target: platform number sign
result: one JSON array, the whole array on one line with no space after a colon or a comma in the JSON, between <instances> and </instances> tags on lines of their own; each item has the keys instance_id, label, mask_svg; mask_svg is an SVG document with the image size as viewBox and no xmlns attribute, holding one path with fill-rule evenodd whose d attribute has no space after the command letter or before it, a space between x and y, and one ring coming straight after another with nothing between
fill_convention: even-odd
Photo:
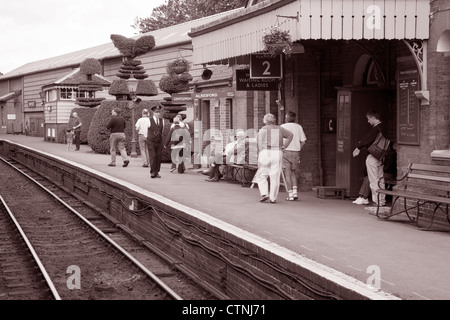
<instances>
[{"instance_id":1,"label":"platform number sign","mask_svg":"<svg viewBox=\"0 0 450 320\"><path fill-rule=\"evenodd\" d=\"M282 55L273 56L269 54L252 54L250 58L250 78L282 78Z\"/></svg>"}]
</instances>

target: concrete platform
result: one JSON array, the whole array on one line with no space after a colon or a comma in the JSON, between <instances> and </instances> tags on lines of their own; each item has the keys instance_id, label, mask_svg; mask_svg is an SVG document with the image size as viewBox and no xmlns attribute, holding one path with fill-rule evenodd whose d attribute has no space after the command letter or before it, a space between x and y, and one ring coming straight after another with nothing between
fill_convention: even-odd
<instances>
[{"instance_id":1,"label":"concrete platform","mask_svg":"<svg viewBox=\"0 0 450 320\"><path fill-rule=\"evenodd\" d=\"M298 201L286 201L286 192L280 193L276 204L260 203L258 188L244 188L239 184L222 181L215 183L206 182L200 170L188 169L184 175L169 172L170 164L162 164L161 179L150 179L149 168L142 168L141 158L132 158L129 166L124 169L119 156L116 167L108 167L110 156L93 153L88 145L82 145L80 151L68 152L65 145L46 142L41 138L18 135L0 135L0 139L13 141L78 163L167 198L202 212L206 215L273 243L282 254L293 252L342 273L363 283L374 283L374 276L381 275L380 290L403 299L450 299L450 280L447 276L447 264L450 260L450 234L445 232L421 231L401 216L392 221L380 221L374 215L372 210L365 210L366 206L353 205L350 199L324 199L318 198L315 191L301 192Z\"/></svg>"}]
</instances>

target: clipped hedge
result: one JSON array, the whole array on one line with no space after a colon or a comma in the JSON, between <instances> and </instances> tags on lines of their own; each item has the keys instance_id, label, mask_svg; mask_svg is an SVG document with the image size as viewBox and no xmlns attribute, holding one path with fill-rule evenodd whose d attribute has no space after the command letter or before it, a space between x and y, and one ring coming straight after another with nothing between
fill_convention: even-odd
<instances>
[{"instance_id":1,"label":"clipped hedge","mask_svg":"<svg viewBox=\"0 0 450 320\"><path fill-rule=\"evenodd\" d=\"M135 116L134 123L132 123L132 111L128 108L130 101L116 101L106 100L101 103L91 121L88 136L88 144L94 152L102 154L109 154L109 141L110 131L106 127L111 117L111 110L116 107L121 110L121 116L123 116L126 121L125 136L126 134L126 150L129 155L131 152L132 129L133 131L135 123L141 116L143 108L150 110L150 116L152 116L151 108L156 105L160 105L159 101L141 101L139 104L135 106ZM164 132L163 133L163 138L164 140L170 129L170 123L165 118L166 123ZM136 152L140 154L138 143L138 137L136 133ZM163 157L163 161L168 161L167 156Z\"/></svg>"}]
</instances>

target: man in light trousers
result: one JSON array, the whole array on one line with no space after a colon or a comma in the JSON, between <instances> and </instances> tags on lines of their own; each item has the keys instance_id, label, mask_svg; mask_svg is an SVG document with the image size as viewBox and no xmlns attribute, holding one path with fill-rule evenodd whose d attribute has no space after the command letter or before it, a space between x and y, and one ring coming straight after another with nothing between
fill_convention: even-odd
<instances>
[{"instance_id":1,"label":"man in light trousers","mask_svg":"<svg viewBox=\"0 0 450 320\"><path fill-rule=\"evenodd\" d=\"M142 167L149 167L149 156L147 142L146 143L148 128L150 127L149 112L147 109L143 109L142 112L142 117L138 119L135 125L136 130L138 133L138 142L143 163Z\"/></svg>"}]
</instances>

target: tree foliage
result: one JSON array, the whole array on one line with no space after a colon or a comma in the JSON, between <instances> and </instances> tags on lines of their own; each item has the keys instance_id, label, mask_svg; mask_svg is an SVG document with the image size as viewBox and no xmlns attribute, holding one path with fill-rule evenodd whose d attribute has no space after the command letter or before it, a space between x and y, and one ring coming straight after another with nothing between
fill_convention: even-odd
<instances>
[{"instance_id":1,"label":"tree foliage","mask_svg":"<svg viewBox=\"0 0 450 320\"><path fill-rule=\"evenodd\" d=\"M167 0L166 4L161 5L153 9L152 13L150 17L142 18L136 17L134 23L133 27L141 33L144 33L175 25L208 16L245 6L246 0L223 0L219 1L203 0Z\"/></svg>"}]
</instances>

